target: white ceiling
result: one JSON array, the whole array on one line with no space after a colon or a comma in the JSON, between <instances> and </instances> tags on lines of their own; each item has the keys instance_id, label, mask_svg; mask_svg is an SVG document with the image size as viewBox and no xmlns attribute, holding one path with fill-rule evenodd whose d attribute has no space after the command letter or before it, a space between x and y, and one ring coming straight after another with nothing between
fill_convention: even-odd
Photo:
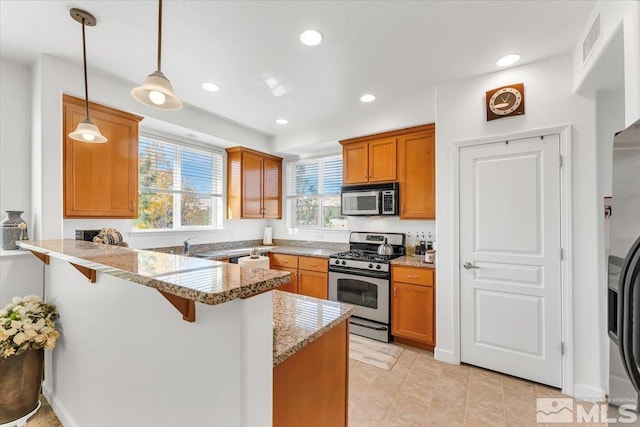
<instances>
[{"instance_id":1,"label":"white ceiling","mask_svg":"<svg viewBox=\"0 0 640 427\"><path fill-rule=\"evenodd\" d=\"M595 1L219 1L164 1L163 22L163 71L172 82L177 95L186 103L227 118L270 135L281 135L367 115L384 113L405 101L429 93L440 83L496 71L495 60L504 54L516 51L523 54L521 65L569 51L575 44ZM42 52L81 63L81 26L68 15L71 7L86 9L98 19L98 26L87 28L88 60L90 68L97 68L132 82L132 86L140 84L156 65L157 1L50 0L40 1L0 0L0 52L2 56L29 64ZM307 48L298 41L298 34L305 28L318 28L325 36L323 45ZM203 91L200 84L205 81L214 81L223 88L217 94ZM374 93L378 99L372 104L362 104L358 98L365 93ZM280 117L290 120L287 126L278 125L273 122Z\"/></svg>"}]
</instances>

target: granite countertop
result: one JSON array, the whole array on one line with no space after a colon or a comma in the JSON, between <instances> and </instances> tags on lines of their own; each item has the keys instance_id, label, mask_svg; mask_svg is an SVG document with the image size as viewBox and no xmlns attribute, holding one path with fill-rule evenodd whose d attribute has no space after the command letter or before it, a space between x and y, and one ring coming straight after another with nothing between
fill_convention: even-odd
<instances>
[{"instance_id":1,"label":"granite countertop","mask_svg":"<svg viewBox=\"0 0 640 427\"><path fill-rule=\"evenodd\" d=\"M401 256L390 261L391 265L408 266L413 267L417 267L435 269L435 264L429 263L424 262L424 256L414 257L416 256Z\"/></svg>"},{"instance_id":2,"label":"granite countertop","mask_svg":"<svg viewBox=\"0 0 640 427\"><path fill-rule=\"evenodd\" d=\"M44 241L21 241L17 244L25 249L44 254L168 293L209 305L219 304L236 299L250 297L260 292L273 289L290 281L290 273L286 272L259 268L243 267L236 265L192 257L122 247L75 240L46 240Z\"/></svg>"},{"instance_id":3,"label":"granite countertop","mask_svg":"<svg viewBox=\"0 0 640 427\"><path fill-rule=\"evenodd\" d=\"M272 246L256 246L260 251L262 253L269 253L284 254L302 256L312 256L316 257L329 258L330 255L341 251L335 249L317 248L298 246L285 246L276 245ZM225 259L234 256L242 256L250 254L251 247L246 248L222 249L218 250L192 253L193 257L212 259Z\"/></svg>"},{"instance_id":4,"label":"granite countertop","mask_svg":"<svg viewBox=\"0 0 640 427\"><path fill-rule=\"evenodd\" d=\"M276 290L272 292L273 298L273 366L276 366L324 334L331 329L350 317L354 310L352 306L333 301L324 300Z\"/></svg>"}]
</instances>

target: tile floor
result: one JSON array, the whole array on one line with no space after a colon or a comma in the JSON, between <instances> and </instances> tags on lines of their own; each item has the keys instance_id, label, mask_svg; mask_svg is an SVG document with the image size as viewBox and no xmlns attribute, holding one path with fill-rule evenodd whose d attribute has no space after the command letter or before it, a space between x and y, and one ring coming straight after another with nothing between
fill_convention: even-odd
<instances>
[{"instance_id":1,"label":"tile floor","mask_svg":"<svg viewBox=\"0 0 640 427\"><path fill-rule=\"evenodd\" d=\"M536 397L563 397L559 390L478 368L465 365L456 366L434 361L432 353L405 346L404 351L390 372L350 359L349 427L402 426L454 427L458 426L479 427L511 426L516 427L551 427L557 424L536 424ZM26 426L31 427L62 427L46 403L39 412ZM576 426L603 426L607 424L581 423ZM571 423L561 423L557 427L569 427Z\"/></svg>"}]
</instances>

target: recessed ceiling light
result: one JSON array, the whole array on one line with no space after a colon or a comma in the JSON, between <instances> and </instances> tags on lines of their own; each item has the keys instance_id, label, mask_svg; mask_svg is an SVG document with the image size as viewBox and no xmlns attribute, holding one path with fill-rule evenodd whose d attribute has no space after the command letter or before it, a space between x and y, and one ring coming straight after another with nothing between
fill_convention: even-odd
<instances>
[{"instance_id":1,"label":"recessed ceiling light","mask_svg":"<svg viewBox=\"0 0 640 427\"><path fill-rule=\"evenodd\" d=\"M202 84L203 89L212 92L216 92L220 90L220 88L217 84L210 82L206 82Z\"/></svg>"},{"instance_id":2,"label":"recessed ceiling light","mask_svg":"<svg viewBox=\"0 0 640 427\"><path fill-rule=\"evenodd\" d=\"M275 121L277 124L284 125L285 125L289 123L290 122L286 119L280 118L282 119L278 119Z\"/></svg>"},{"instance_id":3,"label":"recessed ceiling light","mask_svg":"<svg viewBox=\"0 0 640 427\"><path fill-rule=\"evenodd\" d=\"M373 101L377 98L372 94L366 94L362 96L361 95L360 100L361 102L368 103Z\"/></svg>"},{"instance_id":4,"label":"recessed ceiling light","mask_svg":"<svg viewBox=\"0 0 640 427\"><path fill-rule=\"evenodd\" d=\"M302 43L308 46L316 46L322 43L323 35L317 30L309 29L302 32L299 37Z\"/></svg>"},{"instance_id":5,"label":"recessed ceiling light","mask_svg":"<svg viewBox=\"0 0 640 427\"><path fill-rule=\"evenodd\" d=\"M515 64L517 62L518 62L522 55L515 53L512 54L509 54L504 56L499 59L496 63L497 66L503 67Z\"/></svg>"}]
</instances>

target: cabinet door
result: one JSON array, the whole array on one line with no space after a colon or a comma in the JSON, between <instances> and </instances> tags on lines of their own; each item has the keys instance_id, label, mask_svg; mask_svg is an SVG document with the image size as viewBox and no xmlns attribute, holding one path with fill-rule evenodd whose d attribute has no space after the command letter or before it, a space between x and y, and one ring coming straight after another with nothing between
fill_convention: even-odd
<instances>
[{"instance_id":1,"label":"cabinet door","mask_svg":"<svg viewBox=\"0 0 640 427\"><path fill-rule=\"evenodd\" d=\"M64 214L64 218L137 218L138 188L138 122L143 118L95 104L91 104L91 118L109 142L98 144L86 143L73 140L67 136L85 117L85 100L63 95L63 110Z\"/></svg>"},{"instance_id":2,"label":"cabinet door","mask_svg":"<svg viewBox=\"0 0 640 427\"><path fill-rule=\"evenodd\" d=\"M368 182L368 142L361 142L359 143L355 143L345 144L343 147L343 184L351 184L364 183Z\"/></svg>"},{"instance_id":3,"label":"cabinet door","mask_svg":"<svg viewBox=\"0 0 640 427\"><path fill-rule=\"evenodd\" d=\"M399 158L400 205L400 219L435 219L435 130L400 136L398 148Z\"/></svg>"},{"instance_id":4,"label":"cabinet door","mask_svg":"<svg viewBox=\"0 0 640 427\"><path fill-rule=\"evenodd\" d=\"M242 152L242 218L263 218L263 213L262 197L263 191L263 157L249 152Z\"/></svg>"},{"instance_id":5,"label":"cabinet door","mask_svg":"<svg viewBox=\"0 0 640 427\"><path fill-rule=\"evenodd\" d=\"M313 271L299 270L298 275L298 294L310 296L322 299L328 299L328 294L327 273L322 273Z\"/></svg>"},{"instance_id":6,"label":"cabinet door","mask_svg":"<svg viewBox=\"0 0 640 427\"><path fill-rule=\"evenodd\" d=\"M392 335L410 339L430 344L434 344L434 322L433 299L433 287L429 286L416 285L397 282L393 282L392 315Z\"/></svg>"},{"instance_id":7,"label":"cabinet door","mask_svg":"<svg viewBox=\"0 0 640 427\"><path fill-rule=\"evenodd\" d=\"M281 210L282 166L282 161L280 160L265 157L263 161L263 210L264 218L280 219L282 217Z\"/></svg>"},{"instance_id":8,"label":"cabinet door","mask_svg":"<svg viewBox=\"0 0 640 427\"><path fill-rule=\"evenodd\" d=\"M369 168L368 179L369 182L376 182L395 181L397 177L396 170L396 164L397 160L396 153L396 137L376 140L369 142L368 157Z\"/></svg>"},{"instance_id":9,"label":"cabinet door","mask_svg":"<svg viewBox=\"0 0 640 427\"><path fill-rule=\"evenodd\" d=\"M284 291L292 293L298 293L298 269L294 268L283 267L277 266L270 267L275 270L286 271L290 272L291 276L290 275L291 280L289 283L280 286L276 288L277 290Z\"/></svg>"}]
</instances>

